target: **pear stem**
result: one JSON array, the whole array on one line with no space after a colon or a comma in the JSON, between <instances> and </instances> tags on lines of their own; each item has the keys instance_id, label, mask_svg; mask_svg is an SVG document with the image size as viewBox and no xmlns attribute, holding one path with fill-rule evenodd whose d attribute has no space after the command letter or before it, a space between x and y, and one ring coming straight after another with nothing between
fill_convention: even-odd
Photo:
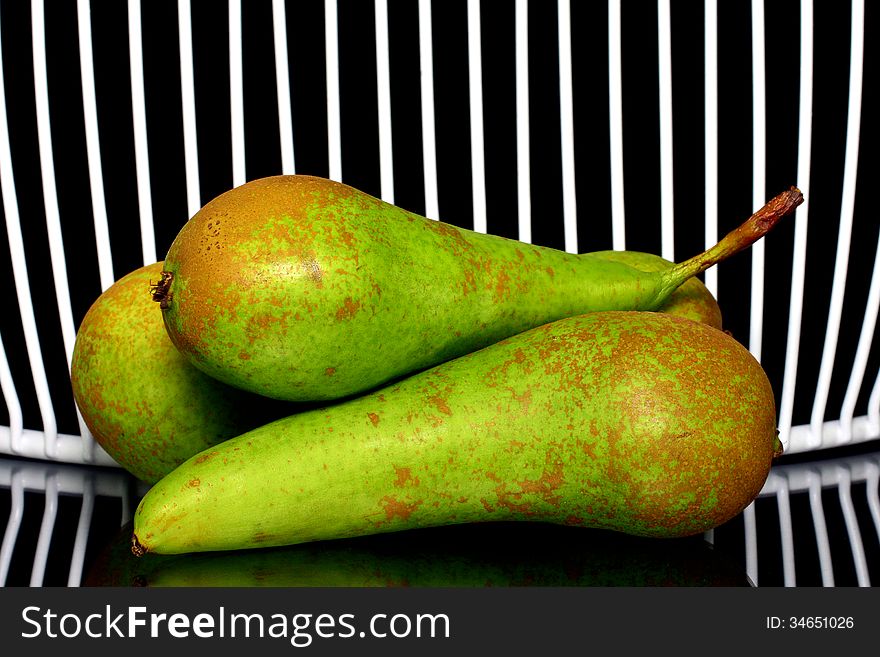
<instances>
[{"instance_id":1,"label":"pear stem","mask_svg":"<svg viewBox=\"0 0 880 657\"><path fill-rule=\"evenodd\" d=\"M804 200L803 193L793 186L772 199L742 224L722 238L717 244L702 253L675 265L664 273L663 296L668 295L686 281L718 263L747 248L770 231L781 219L796 209Z\"/></svg>"}]
</instances>

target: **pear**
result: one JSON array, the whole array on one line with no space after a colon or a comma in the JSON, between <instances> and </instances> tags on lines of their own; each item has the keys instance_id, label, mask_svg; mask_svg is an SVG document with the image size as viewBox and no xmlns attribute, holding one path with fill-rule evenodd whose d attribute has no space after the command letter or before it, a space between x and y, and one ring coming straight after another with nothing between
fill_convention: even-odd
<instances>
[{"instance_id":1,"label":"pear","mask_svg":"<svg viewBox=\"0 0 880 657\"><path fill-rule=\"evenodd\" d=\"M610 530L638 536L675 537L694 535L719 526L740 513L760 492L774 458L781 453L772 388L761 366L746 348L724 332L688 319L654 312L604 311L558 320L511 337L359 397L281 419L206 450L183 463L146 493L134 514L132 552L170 554L288 545L442 525L494 521L537 521Z\"/></svg>"},{"instance_id":2,"label":"pear","mask_svg":"<svg viewBox=\"0 0 880 657\"><path fill-rule=\"evenodd\" d=\"M355 395L557 319L602 310L658 310L681 284L756 241L804 199L795 188L779 195L710 250L659 272L646 272L606 257L574 254L466 230L418 216L340 183L309 176L276 176L250 181L211 200L184 225L169 248L162 278L152 289L172 342L196 367L225 383L269 397L296 401L333 400Z\"/></svg>"},{"instance_id":3,"label":"pear","mask_svg":"<svg viewBox=\"0 0 880 657\"><path fill-rule=\"evenodd\" d=\"M655 310L659 312L685 317L723 330L722 310L714 296L699 278L694 277L686 281L672 293L666 301ZM662 272L673 267L674 263L657 255L648 252L607 250L590 253L596 257L623 263L645 272Z\"/></svg>"},{"instance_id":4,"label":"pear","mask_svg":"<svg viewBox=\"0 0 880 657\"><path fill-rule=\"evenodd\" d=\"M269 400L229 386L207 376L182 357L169 339L152 301L143 293L146 287L160 278L164 263L158 262L139 268L116 281L93 302L78 329L71 362L71 381L74 398L85 423L99 445L127 471L142 481L154 483L189 457L221 441L275 419L289 415L297 405Z\"/></svg>"}]
</instances>

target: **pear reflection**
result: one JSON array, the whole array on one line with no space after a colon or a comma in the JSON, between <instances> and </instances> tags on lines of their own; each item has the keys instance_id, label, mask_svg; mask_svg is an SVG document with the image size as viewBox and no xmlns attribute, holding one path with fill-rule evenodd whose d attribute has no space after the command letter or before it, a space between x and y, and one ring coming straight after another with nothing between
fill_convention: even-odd
<instances>
[{"instance_id":1,"label":"pear reflection","mask_svg":"<svg viewBox=\"0 0 880 657\"><path fill-rule=\"evenodd\" d=\"M126 524L93 564L84 581L84 586L216 587L374 587L665 586L751 586L743 568L719 552L701 537L674 539L645 539L596 530L524 523L501 523L445 527L277 548L181 555L146 555L138 559L129 552L131 526Z\"/></svg>"}]
</instances>

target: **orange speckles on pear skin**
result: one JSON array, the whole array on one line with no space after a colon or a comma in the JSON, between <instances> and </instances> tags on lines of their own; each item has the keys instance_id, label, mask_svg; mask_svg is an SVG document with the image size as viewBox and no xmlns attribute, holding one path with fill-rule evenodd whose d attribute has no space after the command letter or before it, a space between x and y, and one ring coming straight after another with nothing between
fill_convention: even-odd
<instances>
[{"instance_id":1,"label":"orange speckles on pear skin","mask_svg":"<svg viewBox=\"0 0 880 657\"><path fill-rule=\"evenodd\" d=\"M341 322L352 319L361 308L362 305L360 301L356 301L347 296L343 302L343 305L338 308L335 315L336 320Z\"/></svg>"},{"instance_id":2,"label":"orange speckles on pear skin","mask_svg":"<svg viewBox=\"0 0 880 657\"><path fill-rule=\"evenodd\" d=\"M435 395L428 398L428 402L430 403L441 413L448 416L453 415L448 403L447 399L439 395Z\"/></svg>"},{"instance_id":3,"label":"orange speckles on pear skin","mask_svg":"<svg viewBox=\"0 0 880 657\"><path fill-rule=\"evenodd\" d=\"M417 487L420 485L420 481L418 477L413 476L410 468L406 467L400 467L394 466L396 478L393 485L398 488L403 488L408 486Z\"/></svg>"},{"instance_id":4,"label":"orange speckles on pear skin","mask_svg":"<svg viewBox=\"0 0 880 657\"><path fill-rule=\"evenodd\" d=\"M389 523L395 521L407 522L414 511L423 503L423 500L417 500L413 502L404 502L394 497L385 495L379 502L385 513L385 518L384 522Z\"/></svg>"},{"instance_id":5,"label":"orange speckles on pear skin","mask_svg":"<svg viewBox=\"0 0 880 657\"><path fill-rule=\"evenodd\" d=\"M374 412L371 412L367 414L373 426L376 427L379 425L380 419L378 415Z\"/></svg>"}]
</instances>

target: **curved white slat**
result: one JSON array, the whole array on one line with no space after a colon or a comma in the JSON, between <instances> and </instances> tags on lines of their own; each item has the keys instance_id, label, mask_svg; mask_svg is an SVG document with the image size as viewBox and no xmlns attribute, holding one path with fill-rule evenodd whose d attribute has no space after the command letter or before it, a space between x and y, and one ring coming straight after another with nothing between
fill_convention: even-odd
<instances>
[{"instance_id":1,"label":"curved white slat","mask_svg":"<svg viewBox=\"0 0 880 657\"><path fill-rule=\"evenodd\" d=\"M2 440L4 434L0 434L0 452L16 454L20 452L23 433L24 431L22 410L12 374L9 365L6 354L6 350L0 335L0 386L9 417L10 425L6 441Z\"/></svg>"},{"instance_id":2,"label":"curved white slat","mask_svg":"<svg viewBox=\"0 0 880 657\"><path fill-rule=\"evenodd\" d=\"M113 269L105 194L103 182L103 170L100 150L91 26L91 13L90 0L78 0L77 11L81 79L89 179L101 291L107 290L115 280Z\"/></svg>"},{"instance_id":3,"label":"curved white slat","mask_svg":"<svg viewBox=\"0 0 880 657\"><path fill-rule=\"evenodd\" d=\"M30 581L30 587L42 586L47 562L58 509L58 490L56 486L56 476L53 471L47 475L46 482L44 510L35 551Z\"/></svg>"},{"instance_id":4,"label":"curved white slat","mask_svg":"<svg viewBox=\"0 0 880 657\"><path fill-rule=\"evenodd\" d=\"M812 136L813 77L813 0L802 0L800 18L800 77L798 139L797 185L804 195L804 202L794 213L794 243L792 267L792 277L784 372L779 407L779 423L780 438L786 451L790 448L791 442L793 408L795 396L800 344L804 290L808 219L809 215ZM818 446L821 436L809 436L810 446Z\"/></svg>"},{"instance_id":5,"label":"curved white slat","mask_svg":"<svg viewBox=\"0 0 880 657\"><path fill-rule=\"evenodd\" d=\"M481 35L480 0L468 0L467 10L468 14L468 60L469 82L469 109L471 142L470 147L471 153L473 210L475 231L482 233L487 232L487 211L485 169L482 64L482 40ZM431 109L433 117L433 104Z\"/></svg>"},{"instance_id":6,"label":"curved white slat","mask_svg":"<svg viewBox=\"0 0 880 657\"><path fill-rule=\"evenodd\" d=\"M838 492L845 523L854 561L858 586L863 587L870 587L870 581L864 547L859 528L858 520L853 503L851 493L852 476L848 468L841 466L838 470Z\"/></svg>"},{"instance_id":7,"label":"curved white slat","mask_svg":"<svg viewBox=\"0 0 880 657\"><path fill-rule=\"evenodd\" d=\"M783 576L783 582L785 587L792 587L796 586L794 543L791 511L790 504L790 493L787 478L780 475L780 484L777 490L776 498L779 518L781 552L782 550Z\"/></svg>"},{"instance_id":8,"label":"curved white slat","mask_svg":"<svg viewBox=\"0 0 880 657\"><path fill-rule=\"evenodd\" d=\"M818 435L823 445L829 445L821 434L833 372L842 315L853 223L856 180L858 165L861 117L864 38L864 4L862 0L853 0L852 8L850 75L846 144L840 219L830 305L817 387L810 421L814 434Z\"/></svg>"},{"instance_id":9,"label":"curved white slat","mask_svg":"<svg viewBox=\"0 0 880 657\"><path fill-rule=\"evenodd\" d=\"M388 14L387 0L374 0L376 48L378 117L379 125L380 192L382 199L389 203L394 203L394 187L391 107Z\"/></svg>"},{"instance_id":10,"label":"curved white slat","mask_svg":"<svg viewBox=\"0 0 880 657\"><path fill-rule=\"evenodd\" d=\"M5 587L23 515L24 505L24 489L23 480L24 476L16 467L11 473L10 489L11 499L11 505L10 512L0 549L0 587Z\"/></svg>"},{"instance_id":11,"label":"curved white slat","mask_svg":"<svg viewBox=\"0 0 880 657\"><path fill-rule=\"evenodd\" d=\"M231 135L232 145L232 183L235 188L247 182L246 167L243 82L242 31L241 0L228 0L229 26L229 53L230 87Z\"/></svg>"},{"instance_id":12,"label":"curved white slat","mask_svg":"<svg viewBox=\"0 0 880 657\"><path fill-rule=\"evenodd\" d=\"M2 43L0 43L0 185L17 302L24 335L28 361L33 379L44 432L41 436L40 457L47 458L47 445L55 446L57 431L54 409L48 385L30 290L30 286L22 233L9 139L9 133L2 54ZM10 439L23 437L17 432L10 438L9 445L17 448L22 441Z\"/></svg>"},{"instance_id":13,"label":"curved white slat","mask_svg":"<svg viewBox=\"0 0 880 657\"><path fill-rule=\"evenodd\" d=\"M880 371L878 375L871 393L868 404L868 418L872 436L876 437L880 437Z\"/></svg>"},{"instance_id":14,"label":"curved white slat","mask_svg":"<svg viewBox=\"0 0 880 657\"><path fill-rule=\"evenodd\" d=\"M880 463L876 463L869 464L866 480L866 493L868 505L878 539L880 539Z\"/></svg>"},{"instance_id":15,"label":"curved white slat","mask_svg":"<svg viewBox=\"0 0 880 657\"><path fill-rule=\"evenodd\" d=\"M516 0L515 10L516 78L516 118L518 229L518 240L530 244L532 240L531 212L530 157L529 103L528 0Z\"/></svg>"},{"instance_id":16,"label":"curved white slat","mask_svg":"<svg viewBox=\"0 0 880 657\"><path fill-rule=\"evenodd\" d=\"M32 30L33 38L35 101L41 174L51 266L61 333L69 374L76 334L72 310L66 260L61 229L60 209L57 195L49 103L48 75L46 63L45 10L43 0L34 0L32 7ZM76 414L82 439L84 460L90 461L94 453L94 440L77 407ZM47 433L46 455L54 459L57 449L57 438Z\"/></svg>"},{"instance_id":17,"label":"curved white slat","mask_svg":"<svg viewBox=\"0 0 880 657\"><path fill-rule=\"evenodd\" d=\"M820 474L811 469L807 474L807 483L809 491L810 507L813 521L823 587L834 587L834 576L833 565L822 497L822 479Z\"/></svg>"},{"instance_id":18,"label":"curved white slat","mask_svg":"<svg viewBox=\"0 0 880 657\"><path fill-rule=\"evenodd\" d=\"M340 109L339 73L338 34L338 9L336 0L325 0L325 53L327 97L328 146L329 166L329 179L342 182L342 171Z\"/></svg>"},{"instance_id":19,"label":"curved white slat","mask_svg":"<svg viewBox=\"0 0 880 657\"><path fill-rule=\"evenodd\" d=\"M745 546L746 572L748 577L755 586L759 585L758 566L757 527L755 504L753 500L743 511Z\"/></svg>"},{"instance_id":20,"label":"curved white slat","mask_svg":"<svg viewBox=\"0 0 880 657\"><path fill-rule=\"evenodd\" d=\"M878 242L870 287L865 309L862 326L850 378L840 412L840 419L842 431L840 443L848 443L852 441L854 415L859 394L861 390L875 333L878 314L880 310L880 237ZM880 428L875 425L874 430L874 436L880 436Z\"/></svg>"},{"instance_id":21,"label":"curved white slat","mask_svg":"<svg viewBox=\"0 0 880 657\"><path fill-rule=\"evenodd\" d=\"M84 482L79 520L77 526L68 577L67 587L80 587L94 506L94 481L91 476L87 476Z\"/></svg>"},{"instance_id":22,"label":"curved white slat","mask_svg":"<svg viewBox=\"0 0 880 657\"><path fill-rule=\"evenodd\" d=\"M675 261L674 236L673 153L673 119L671 17L670 0L658 0L658 40L659 96L660 152L660 180L661 256L671 261Z\"/></svg>"},{"instance_id":23,"label":"curved white slat","mask_svg":"<svg viewBox=\"0 0 880 657\"><path fill-rule=\"evenodd\" d=\"M612 250L625 250L625 214L623 168L622 86L621 0L609 0L608 11L609 73L610 158L611 190Z\"/></svg>"},{"instance_id":24,"label":"curved white slat","mask_svg":"<svg viewBox=\"0 0 880 657\"><path fill-rule=\"evenodd\" d=\"M419 0L419 58L421 73L419 80L422 102L422 163L425 179L425 216L431 219L438 219L440 215L437 187L437 143L436 126L434 122L434 39L432 33L431 0ZM468 52L474 49L474 39L479 39L479 34L475 37L471 30L472 24L468 21ZM468 18L470 20L471 5L475 0L468 0ZM477 19L479 22L479 7L477 7Z\"/></svg>"},{"instance_id":25,"label":"curved white slat","mask_svg":"<svg viewBox=\"0 0 880 657\"><path fill-rule=\"evenodd\" d=\"M753 117L752 208L756 210L766 203L766 103L764 23L764 0L752 0L752 83ZM759 240L751 246L751 284L749 350L761 362L764 300L765 240Z\"/></svg>"},{"instance_id":26,"label":"curved white slat","mask_svg":"<svg viewBox=\"0 0 880 657\"><path fill-rule=\"evenodd\" d=\"M705 159L705 248L709 248L718 241L718 67L717 0L706 0L704 7L704 69ZM716 266L705 271L704 278L707 289L718 299L718 274Z\"/></svg>"},{"instance_id":27,"label":"curved white slat","mask_svg":"<svg viewBox=\"0 0 880 657\"><path fill-rule=\"evenodd\" d=\"M275 55L276 85L278 104L280 141L282 161L282 173L288 175L296 174L293 136L292 107L289 73L287 32L285 0L273 0L273 28Z\"/></svg>"},{"instance_id":28,"label":"curved white slat","mask_svg":"<svg viewBox=\"0 0 880 657\"><path fill-rule=\"evenodd\" d=\"M157 261L152 205L152 199L146 116L146 101L144 85L141 7L141 0L129 0L128 7L129 48L135 158L142 247L142 257L144 266Z\"/></svg>"},{"instance_id":29,"label":"curved white slat","mask_svg":"<svg viewBox=\"0 0 880 657\"><path fill-rule=\"evenodd\" d=\"M183 121L184 155L188 218L192 216L201 208L201 200L197 134L192 31L190 0L178 0L178 37L180 57L181 90Z\"/></svg>"},{"instance_id":30,"label":"curved white slat","mask_svg":"<svg viewBox=\"0 0 880 657\"><path fill-rule=\"evenodd\" d=\"M575 179L574 126L571 32L570 0L558 0L557 6L558 16L560 108L562 171L563 217L565 250L570 253L578 253L577 209Z\"/></svg>"}]
</instances>

